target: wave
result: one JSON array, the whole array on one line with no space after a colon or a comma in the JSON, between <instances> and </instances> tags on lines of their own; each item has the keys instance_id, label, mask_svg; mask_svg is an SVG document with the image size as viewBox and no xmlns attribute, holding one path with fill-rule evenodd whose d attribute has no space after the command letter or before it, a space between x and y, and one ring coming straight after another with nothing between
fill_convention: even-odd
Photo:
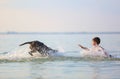
<instances>
[{"instance_id":1,"label":"wave","mask_svg":"<svg viewBox=\"0 0 120 79\"><path fill-rule=\"evenodd\" d=\"M60 47L59 48L58 50L60 51L55 54L51 54L50 56L41 56L40 53L34 53L34 56L29 55L28 53L30 50L28 45L25 46L19 47L17 47L13 50L11 52L0 54L0 63L11 62L27 62L32 61L36 62L37 61L41 62L50 61L120 61L120 58L116 57L112 58L96 57L93 56L89 57L84 57L80 56L80 52L78 51L64 51L64 49Z\"/></svg>"},{"instance_id":2,"label":"wave","mask_svg":"<svg viewBox=\"0 0 120 79\"><path fill-rule=\"evenodd\" d=\"M70 61L77 62L81 61L92 62L96 62L109 61L120 61L120 58L108 58L94 57L69 57L63 56L59 56L57 57L38 57L24 58L18 58L20 59L17 58L13 60L14 59L0 59L0 63L4 63L15 62L42 62L40 63L45 62L52 62L55 61L53 62L58 61Z\"/></svg>"}]
</instances>

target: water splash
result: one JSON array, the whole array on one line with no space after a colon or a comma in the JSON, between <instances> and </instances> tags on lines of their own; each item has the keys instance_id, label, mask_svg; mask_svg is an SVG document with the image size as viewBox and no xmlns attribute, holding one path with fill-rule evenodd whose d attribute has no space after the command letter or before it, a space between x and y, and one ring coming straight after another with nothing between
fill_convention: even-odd
<instances>
[{"instance_id":1,"label":"water splash","mask_svg":"<svg viewBox=\"0 0 120 79\"><path fill-rule=\"evenodd\" d=\"M29 45L23 45L25 46L21 46L17 47L13 50L12 51L5 54L1 54L0 56L0 60L5 60L3 59L12 60L16 60L20 59L18 60L22 59L35 58L47 58L50 56L61 56L64 51L64 49L60 48L59 47L59 51L55 53L50 53L50 55L48 56L49 55L44 56L42 55L38 52L33 53L33 56L32 56L27 52L31 51L29 47Z\"/></svg>"},{"instance_id":2,"label":"water splash","mask_svg":"<svg viewBox=\"0 0 120 79\"><path fill-rule=\"evenodd\" d=\"M59 52L60 52L64 53L65 51L63 47L59 46L57 48Z\"/></svg>"},{"instance_id":3,"label":"water splash","mask_svg":"<svg viewBox=\"0 0 120 79\"><path fill-rule=\"evenodd\" d=\"M0 56L0 60L6 60L4 59L9 60L19 60L24 59L37 58L41 58L39 57L43 58L40 53L36 52L33 54L35 56L31 56L28 52L30 51L29 46L30 45L26 45L21 47L16 47L15 49L10 52L9 52L6 54L1 54ZM47 56L46 55L46 57L47 57Z\"/></svg>"},{"instance_id":4,"label":"water splash","mask_svg":"<svg viewBox=\"0 0 120 79\"><path fill-rule=\"evenodd\" d=\"M8 54L4 54L0 55L0 59L10 59L23 58L27 58L31 56L26 52L29 52L31 50L27 47L29 46L25 46L23 47L17 47L13 50L12 51L7 53Z\"/></svg>"},{"instance_id":5,"label":"water splash","mask_svg":"<svg viewBox=\"0 0 120 79\"><path fill-rule=\"evenodd\" d=\"M58 50L59 52L51 54L50 56L46 56L44 57L39 54L41 53L33 53L34 55L33 56L29 55L28 51L29 52L30 51L29 46L30 45L26 45L21 47L16 47L15 49L8 53L2 54L0 56L0 62L2 62L6 60L9 61L31 61L35 60L36 62L36 59L39 61L47 59L45 60L48 61L51 59L51 60L57 60L55 61L59 60L60 60L60 61L64 59L65 60L79 61L86 60L84 61L92 60L96 61L94 60L106 60L104 61L109 60L107 61L111 60L110 61L112 60L115 61L113 60L117 61L115 60L119 61L120 59L120 58L114 58L106 59L99 57L82 57L80 56L80 52L78 51L68 51L64 52L66 51L61 47L58 47ZM51 58L52 56L52 59Z\"/></svg>"}]
</instances>

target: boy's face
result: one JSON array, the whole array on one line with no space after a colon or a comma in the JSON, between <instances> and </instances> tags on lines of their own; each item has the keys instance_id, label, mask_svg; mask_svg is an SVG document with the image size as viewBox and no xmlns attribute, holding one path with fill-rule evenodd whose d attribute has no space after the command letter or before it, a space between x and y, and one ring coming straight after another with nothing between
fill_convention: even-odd
<instances>
[{"instance_id":1,"label":"boy's face","mask_svg":"<svg viewBox=\"0 0 120 79\"><path fill-rule=\"evenodd\" d=\"M92 42L92 46L96 46L97 44L93 39Z\"/></svg>"}]
</instances>

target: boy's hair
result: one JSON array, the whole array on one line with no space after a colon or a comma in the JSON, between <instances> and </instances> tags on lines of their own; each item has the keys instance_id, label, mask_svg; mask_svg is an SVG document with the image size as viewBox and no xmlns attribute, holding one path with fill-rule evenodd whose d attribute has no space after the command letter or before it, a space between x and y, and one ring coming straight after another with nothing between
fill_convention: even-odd
<instances>
[{"instance_id":1,"label":"boy's hair","mask_svg":"<svg viewBox=\"0 0 120 79\"><path fill-rule=\"evenodd\" d=\"M101 41L99 37L94 37L93 40L94 41L99 45Z\"/></svg>"}]
</instances>

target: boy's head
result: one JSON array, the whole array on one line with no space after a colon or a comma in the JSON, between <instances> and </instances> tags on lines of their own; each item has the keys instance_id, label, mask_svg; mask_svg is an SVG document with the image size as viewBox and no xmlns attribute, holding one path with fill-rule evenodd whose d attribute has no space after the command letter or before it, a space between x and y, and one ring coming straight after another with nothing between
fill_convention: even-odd
<instances>
[{"instance_id":1,"label":"boy's head","mask_svg":"<svg viewBox=\"0 0 120 79\"><path fill-rule=\"evenodd\" d=\"M99 37L96 37L92 39L92 45L94 46L99 45L101 40L100 39Z\"/></svg>"}]
</instances>

